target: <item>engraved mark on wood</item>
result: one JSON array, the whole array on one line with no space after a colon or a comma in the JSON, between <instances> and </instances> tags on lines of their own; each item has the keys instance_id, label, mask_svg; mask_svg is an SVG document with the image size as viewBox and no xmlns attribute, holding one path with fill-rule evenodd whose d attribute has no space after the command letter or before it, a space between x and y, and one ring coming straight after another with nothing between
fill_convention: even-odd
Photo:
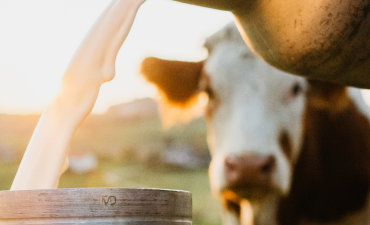
<instances>
[{"instance_id":1,"label":"engraved mark on wood","mask_svg":"<svg viewBox=\"0 0 370 225\"><path fill-rule=\"evenodd\" d=\"M105 205L106 206L110 205L112 206L116 204L116 198L115 196L111 196L105 195L103 196L102 197L102 201Z\"/></svg>"}]
</instances>

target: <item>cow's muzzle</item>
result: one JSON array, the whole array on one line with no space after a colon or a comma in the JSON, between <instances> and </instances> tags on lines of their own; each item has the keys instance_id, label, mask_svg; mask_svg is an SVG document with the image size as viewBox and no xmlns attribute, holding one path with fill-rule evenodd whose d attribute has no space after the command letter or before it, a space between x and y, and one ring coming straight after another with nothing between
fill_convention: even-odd
<instances>
[{"instance_id":1,"label":"cow's muzzle","mask_svg":"<svg viewBox=\"0 0 370 225\"><path fill-rule=\"evenodd\" d=\"M223 191L224 195L234 196L231 198L240 199L251 199L262 198L268 194L273 188L272 179L273 175L276 170L276 162L275 157L267 155L258 155L244 154L246 155L230 156L226 157L224 163L224 169L225 175L226 185Z\"/></svg>"}]
</instances>

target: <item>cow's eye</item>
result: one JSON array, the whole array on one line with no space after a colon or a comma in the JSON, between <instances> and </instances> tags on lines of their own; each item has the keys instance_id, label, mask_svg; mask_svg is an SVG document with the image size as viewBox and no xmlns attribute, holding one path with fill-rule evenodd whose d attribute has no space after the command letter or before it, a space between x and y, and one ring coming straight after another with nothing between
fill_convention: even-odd
<instances>
[{"instance_id":1,"label":"cow's eye","mask_svg":"<svg viewBox=\"0 0 370 225\"><path fill-rule=\"evenodd\" d=\"M208 101L205 114L205 119L208 120L212 118L215 111L218 105L218 101L214 91L209 85L205 88L204 92L208 95Z\"/></svg>"},{"instance_id":2,"label":"cow's eye","mask_svg":"<svg viewBox=\"0 0 370 225\"><path fill-rule=\"evenodd\" d=\"M205 89L205 93L208 95L209 99L213 99L214 97L214 92L212 88L208 85Z\"/></svg>"},{"instance_id":3,"label":"cow's eye","mask_svg":"<svg viewBox=\"0 0 370 225\"><path fill-rule=\"evenodd\" d=\"M252 52L246 51L247 52L243 52L241 55L242 58L245 59L252 59L254 56Z\"/></svg>"},{"instance_id":4,"label":"cow's eye","mask_svg":"<svg viewBox=\"0 0 370 225\"><path fill-rule=\"evenodd\" d=\"M302 88L301 84L299 84L298 82L294 84L291 90L291 93L294 98L296 96L303 92L303 88Z\"/></svg>"}]
</instances>

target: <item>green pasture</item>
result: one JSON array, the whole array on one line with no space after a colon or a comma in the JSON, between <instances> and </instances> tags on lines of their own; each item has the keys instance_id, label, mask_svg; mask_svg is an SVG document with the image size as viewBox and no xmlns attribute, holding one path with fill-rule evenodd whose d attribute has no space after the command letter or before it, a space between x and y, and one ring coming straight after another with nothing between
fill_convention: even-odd
<instances>
[{"instance_id":1,"label":"green pasture","mask_svg":"<svg viewBox=\"0 0 370 225\"><path fill-rule=\"evenodd\" d=\"M190 170L186 171L174 170L173 171L162 168L149 168L143 165L113 163L108 161L99 162L98 170L87 174L80 175L67 172L63 174L60 180L59 188L105 187L141 188L150 188L173 189L191 191L193 198L193 224L198 225L213 225L220 224L220 206L217 200L211 197L208 180L208 172L206 169L200 170ZM8 190L16 172L18 165L8 164L0 164L0 190Z\"/></svg>"},{"instance_id":2,"label":"green pasture","mask_svg":"<svg viewBox=\"0 0 370 225\"><path fill-rule=\"evenodd\" d=\"M163 151L167 140L183 143L191 143L199 151L207 151L205 133L206 129L203 121L199 119L185 126L179 126L163 131L159 118L136 119L126 120L99 115L91 115L81 126L74 137L71 147L71 153L79 153L94 152L98 157L98 167L95 171L85 174L76 174L69 171L62 175L59 185L60 188L108 187L139 188L154 188L186 190L192 192L193 200L193 225L213 225L220 224L220 214L221 208L217 200L211 196L208 178L208 171L206 167L198 169L189 169L159 165L138 160L134 160L130 158L133 152L142 154L154 152ZM0 163L0 190L8 190L14 177L21 158L38 120L38 116L18 116L0 115L0 135L0 143L12 147L16 153L16 161L11 163Z\"/></svg>"}]
</instances>

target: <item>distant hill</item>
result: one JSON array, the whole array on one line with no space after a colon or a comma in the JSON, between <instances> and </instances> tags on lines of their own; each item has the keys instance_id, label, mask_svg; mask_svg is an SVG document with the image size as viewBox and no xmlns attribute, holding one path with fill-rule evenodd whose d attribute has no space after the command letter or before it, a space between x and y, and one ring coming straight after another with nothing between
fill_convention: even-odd
<instances>
[{"instance_id":1,"label":"distant hill","mask_svg":"<svg viewBox=\"0 0 370 225\"><path fill-rule=\"evenodd\" d=\"M131 102L121 104L112 106L108 109L106 114L110 116L128 118L144 118L158 116L158 107L157 103L154 99L150 98L143 98L141 99L137 99Z\"/></svg>"}]
</instances>

